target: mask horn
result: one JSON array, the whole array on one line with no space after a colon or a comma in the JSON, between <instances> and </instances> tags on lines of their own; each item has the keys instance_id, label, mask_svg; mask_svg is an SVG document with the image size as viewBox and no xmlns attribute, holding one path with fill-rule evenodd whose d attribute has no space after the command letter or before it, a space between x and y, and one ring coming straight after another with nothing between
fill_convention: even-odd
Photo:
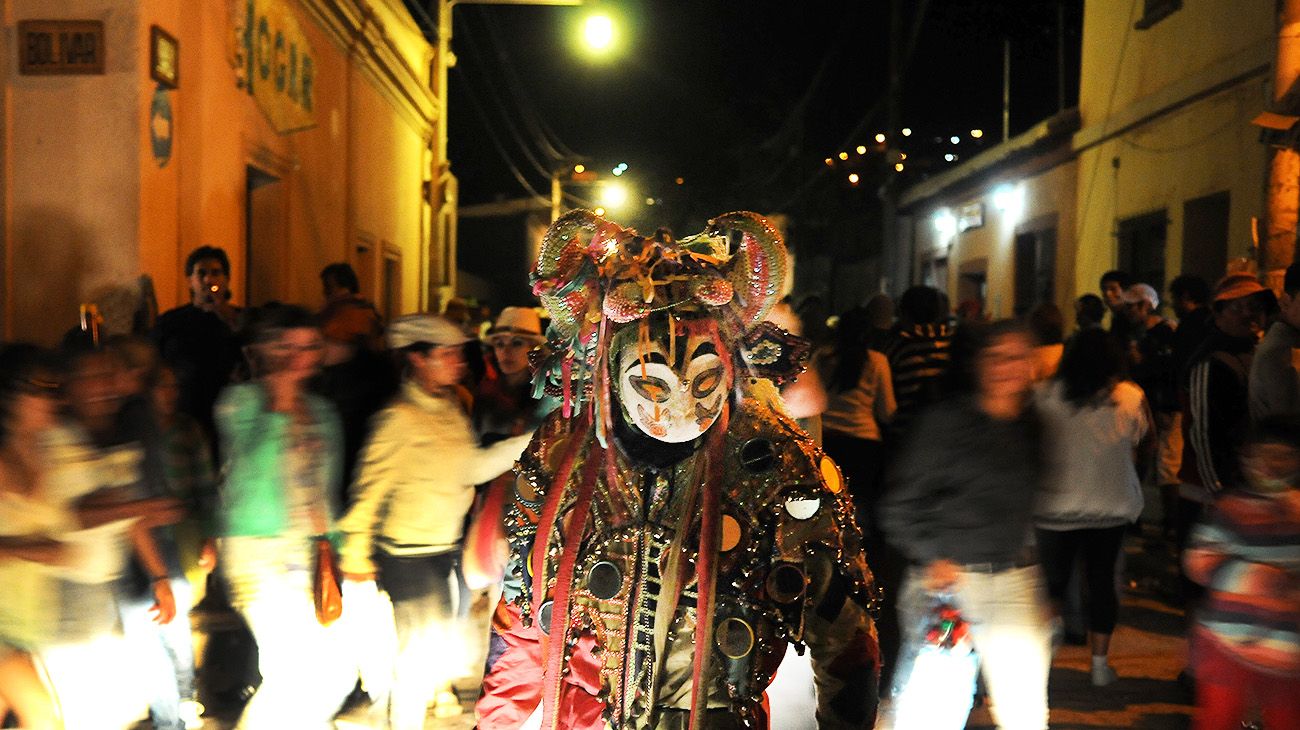
<instances>
[{"instance_id":1,"label":"mask horn","mask_svg":"<svg viewBox=\"0 0 1300 730\"><path fill-rule=\"evenodd\" d=\"M779 299L783 290L788 267L785 246L781 235L767 219L753 212L743 211L724 214L709 222L709 234L729 236L733 232L740 233L740 243L723 270L736 292L735 306L739 319L747 330L756 326Z\"/></svg>"},{"instance_id":2,"label":"mask horn","mask_svg":"<svg viewBox=\"0 0 1300 730\"><path fill-rule=\"evenodd\" d=\"M550 314L552 331L566 341L578 336L599 284L598 273L599 265L613 249L613 244L625 230L587 210L574 210L562 216L551 225L543 239L536 264L531 276L533 291Z\"/></svg>"}]
</instances>

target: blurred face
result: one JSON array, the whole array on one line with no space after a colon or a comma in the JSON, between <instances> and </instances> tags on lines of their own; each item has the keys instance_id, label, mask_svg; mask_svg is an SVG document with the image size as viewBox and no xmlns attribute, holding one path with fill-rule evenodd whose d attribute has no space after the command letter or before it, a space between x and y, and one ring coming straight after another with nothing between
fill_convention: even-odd
<instances>
[{"instance_id":1,"label":"blurred face","mask_svg":"<svg viewBox=\"0 0 1300 730\"><path fill-rule=\"evenodd\" d=\"M1149 302L1145 300L1141 300L1137 302L1129 302L1124 305L1126 313L1131 322L1139 325L1144 324L1152 313L1152 308Z\"/></svg>"},{"instance_id":2,"label":"blurred face","mask_svg":"<svg viewBox=\"0 0 1300 730\"><path fill-rule=\"evenodd\" d=\"M534 346L534 340L523 336L497 335L490 340L490 344L500 370L504 375L513 376L525 372L529 368L528 355Z\"/></svg>"},{"instance_id":3,"label":"blurred face","mask_svg":"<svg viewBox=\"0 0 1300 730\"><path fill-rule=\"evenodd\" d=\"M289 378L293 380L304 380L315 374L321 363L323 351L322 337L315 328L293 328L279 331L266 342L255 346L263 375L275 375Z\"/></svg>"},{"instance_id":4,"label":"blurred face","mask_svg":"<svg viewBox=\"0 0 1300 730\"><path fill-rule=\"evenodd\" d=\"M1119 281L1109 280L1103 284L1101 292L1102 297L1108 308L1114 311L1119 311L1122 307L1122 303L1123 288Z\"/></svg>"},{"instance_id":5,"label":"blurred face","mask_svg":"<svg viewBox=\"0 0 1300 730\"><path fill-rule=\"evenodd\" d=\"M715 345L703 335L677 339L675 353L671 353L667 343L654 341L643 351L639 344L624 346L617 359L617 390L628 422L651 438L670 443L684 443L699 437L716 422L731 384ZM669 355L676 355L676 363Z\"/></svg>"},{"instance_id":6,"label":"blurred face","mask_svg":"<svg viewBox=\"0 0 1300 730\"><path fill-rule=\"evenodd\" d=\"M1265 494L1279 493L1300 486L1300 451L1290 444L1274 443L1259 443L1248 446L1243 452L1242 461L1243 472L1252 491Z\"/></svg>"},{"instance_id":7,"label":"blurred face","mask_svg":"<svg viewBox=\"0 0 1300 730\"><path fill-rule=\"evenodd\" d=\"M169 418L177 412L180 392L178 382L174 372L169 368L164 368L160 371L158 380L153 389L152 394L153 403L156 411L162 417Z\"/></svg>"},{"instance_id":8,"label":"blurred face","mask_svg":"<svg viewBox=\"0 0 1300 730\"><path fill-rule=\"evenodd\" d=\"M56 424L58 409L58 386L47 375L41 375L30 380L27 387L16 397L10 433L19 434L32 434L41 432Z\"/></svg>"},{"instance_id":9,"label":"blurred face","mask_svg":"<svg viewBox=\"0 0 1300 730\"><path fill-rule=\"evenodd\" d=\"M212 258L197 261L188 279L193 301L199 307L208 307L229 298L229 276L219 260Z\"/></svg>"},{"instance_id":10,"label":"blurred face","mask_svg":"<svg viewBox=\"0 0 1300 730\"><path fill-rule=\"evenodd\" d=\"M1032 342L1027 334L1009 333L998 337L978 355L976 363L978 387L982 396L990 398L1020 398L1027 394L1033 382L1034 371L1032 356Z\"/></svg>"},{"instance_id":11,"label":"blurred face","mask_svg":"<svg viewBox=\"0 0 1300 730\"><path fill-rule=\"evenodd\" d=\"M1224 333L1233 337L1258 337L1263 330L1266 321L1267 307L1258 297L1248 296L1229 301L1215 313L1215 325Z\"/></svg>"},{"instance_id":12,"label":"blurred face","mask_svg":"<svg viewBox=\"0 0 1300 730\"><path fill-rule=\"evenodd\" d=\"M79 420L89 423L97 422L115 415L121 404L122 397L116 359L103 352L82 355L65 387L66 403Z\"/></svg>"},{"instance_id":13,"label":"blurred face","mask_svg":"<svg viewBox=\"0 0 1300 730\"><path fill-rule=\"evenodd\" d=\"M425 354L409 354L408 358L412 368L410 376L425 392L432 394L457 384L463 379L466 373L466 366L463 349L458 346L448 346L446 347L436 347Z\"/></svg>"}]
</instances>

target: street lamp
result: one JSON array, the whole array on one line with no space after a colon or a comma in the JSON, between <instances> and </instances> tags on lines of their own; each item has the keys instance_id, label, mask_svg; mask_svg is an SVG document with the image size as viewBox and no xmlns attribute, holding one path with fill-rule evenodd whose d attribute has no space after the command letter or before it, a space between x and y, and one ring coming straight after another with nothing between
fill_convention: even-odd
<instances>
[{"instance_id":1,"label":"street lamp","mask_svg":"<svg viewBox=\"0 0 1300 730\"><path fill-rule=\"evenodd\" d=\"M436 201L431 190L429 203L434 210L435 220L441 220L444 215L451 217L452 223L435 223L430 238L430 248L440 247L439 253L444 260L445 286L454 291L456 266L455 255L454 192L455 181L451 173L448 156L449 70L457 62L450 46L453 32L452 13L454 6L468 4L492 5L577 6L583 4L584 0L437 0L437 47L432 79L437 95L436 144L433 161L433 174L439 193ZM442 277L437 277L430 267L428 284L432 287L435 279L441 281Z\"/></svg>"},{"instance_id":2,"label":"street lamp","mask_svg":"<svg viewBox=\"0 0 1300 730\"><path fill-rule=\"evenodd\" d=\"M612 18L605 13L597 13L588 17L583 25L583 37L587 47L595 53L603 53L611 49L615 40L615 30Z\"/></svg>"}]
</instances>

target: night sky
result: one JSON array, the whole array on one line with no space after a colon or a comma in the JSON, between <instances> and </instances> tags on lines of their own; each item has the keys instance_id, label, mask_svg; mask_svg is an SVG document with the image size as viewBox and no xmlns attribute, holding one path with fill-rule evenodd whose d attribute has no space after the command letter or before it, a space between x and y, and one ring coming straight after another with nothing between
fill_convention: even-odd
<instances>
[{"instance_id":1,"label":"night sky","mask_svg":"<svg viewBox=\"0 0 1300 730\"><path fill-rule=\"evenodd\" d=\"M706 0L622 0L579 7L457 6L453 43L459 61L451 80L450 155L461 185L460 205L526 197L519 175L544 197L550 192L545 170L579 160L606 178L618 162L629 165L623 180L635 189L638 203L652 196L659 205L612 217L645 230L666 224L680 233L696 232L711 215L737 208L789 214L805 245L834 245L834 239L871 237L879 211L877 191L887 177L904 186L946 167L945 152L965 158L1000 140L1003 41L1010 37L1012 53L1012 136L1057 112L1058 3L1050 0L902 0L901 34L891 38L889 0L782 2ZM915 130L900 148L909 155L901 176L873 141L875 133L886 131L887 67L891 40L905 55L914 32L916 41L904 70L900 126ZM626 43L616 61L594 64L577 52L574 34L592 8L615 15ZM1076 104L1083 0L1065 0L1066 106ZM486 234L483 223L462 222L462 250ZM827 166L824 161L844 150L850 161ZM983 140L970 140L969 129L984 129ZM861 182L850 186L846 175L857 171ZM869 146L866 156L854 152L858 144Z\"/></svg>"}]
</instances>

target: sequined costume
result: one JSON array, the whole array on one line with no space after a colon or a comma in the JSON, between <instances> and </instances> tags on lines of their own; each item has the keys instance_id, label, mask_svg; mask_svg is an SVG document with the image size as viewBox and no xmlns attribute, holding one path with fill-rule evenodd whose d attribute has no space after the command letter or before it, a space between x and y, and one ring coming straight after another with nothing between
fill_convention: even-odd
<instances>
[{"instance_id":1,"label":"sequined costume","mask_svg":"<svg viewBox=\"0 0 1300 730\"><path fill-rule=\"evenodd\" d=\"M871 728L875 720L879 659L873 623L874 589L840 471L779 407L773 382L794 374L807 351L802 342L761 321L784 275L784 246L766 221L753 214L730 214L712 222L706 234L679 242L642 238L582 211L556 221L543 247L534 282L553 319L553 358L540 373L539 385L562 397L563 407L544 422L518 464L516 493L506 521L512 555L504 597L497 610L479 711L479 728L516 728L541 704L544 729L768 727L765 690L790 644L811 651L818 696L817 721L822 728ZM668 413L681 404L687 419Z\"/></svg>"}]
</instances>

